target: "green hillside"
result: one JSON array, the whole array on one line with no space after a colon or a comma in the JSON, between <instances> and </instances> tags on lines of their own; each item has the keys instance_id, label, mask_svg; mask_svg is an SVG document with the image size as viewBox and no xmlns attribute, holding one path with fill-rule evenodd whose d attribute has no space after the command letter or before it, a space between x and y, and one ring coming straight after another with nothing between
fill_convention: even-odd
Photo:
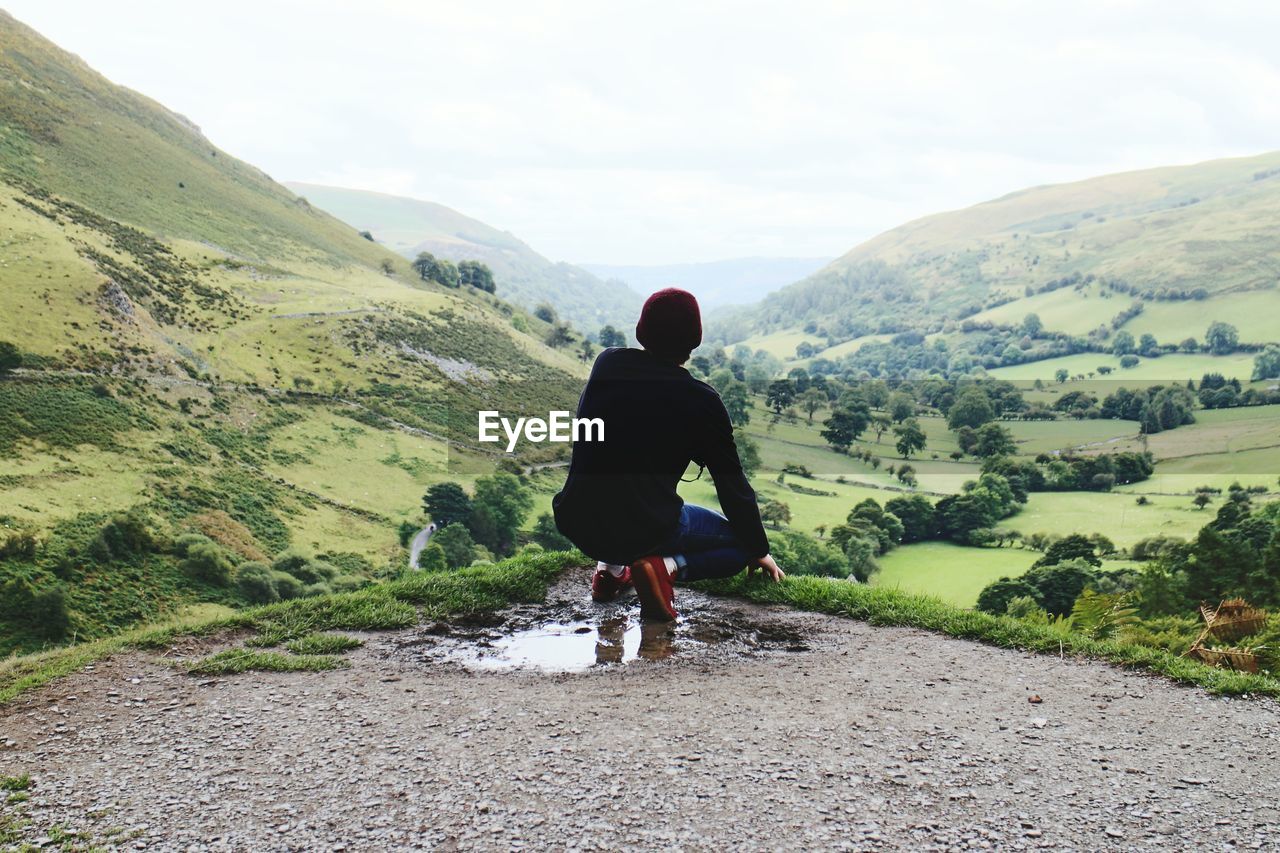
<instances>
[{"instance_id":1,"label":"green hillside","mask_svg":"<svg viewBox=\"0 0 1280 853\"><path fill-rule=\"evenodd\" d=\"M1236 325L1242 344L1259 344L1280 338L1269 318L1280 312L1280 151L1263 155L1110 175L1067 184L1029 188L970 208L934 215L900 226L863 243L812 276L724 319L720 336L729 342L776 333L802 333L819 348L872 334L913 329L926 332L953 331L966 319L979 328L1020 323L1029 312L1039 315L1046 332L1075 336L1101 348L1119 328L1171 344L1202 335L1212 320Z\"/></svg>"},{"instance_id":2,"label":"green hillside","mask_svg":"<svg viewBox=\"0 0 1280 853\"><path fill-rule=\"evenodd\" d=\"M22 365L0 376L0 654L74 636L87 638L200 603L243 604L240 591L218 580L228 565L299 551L306 561L323 555L323 571L300 570L312 592L353 587L404 565L398 525L420 521L423 489L446 478L468 484L494 471L497 459L474 444L476 408L531 412L571 406L585 369L577 355L542 343L548 326L498 298L422 282L404 260L210 143L192 123L142 96L113 84L12 18L0 13L0 341L16 345ZM545 507L552 486L534 479L535 501ZM188 553L191 534L209 541Z\"/></svg>"},{"instance_id":3,"label":"green hillside","mask_svg":"<svg viewBox=\"0 0 1280 853\"><path fill-rule=\"evenodd\" d=\"M359 229L369 231L378 242L410 259L423 251L455 261L480 260L494 270L499 295L531 311L541 303L553 304L560 316L584 332L594 332L607 323L626 330L634 325L641 302L640 296L620 281L600 279L580 267L548 260L508 232L501 231L440 204L379 193L304 183L290 183L286 185L313 203Z\"/></svg>"}]
</instances>

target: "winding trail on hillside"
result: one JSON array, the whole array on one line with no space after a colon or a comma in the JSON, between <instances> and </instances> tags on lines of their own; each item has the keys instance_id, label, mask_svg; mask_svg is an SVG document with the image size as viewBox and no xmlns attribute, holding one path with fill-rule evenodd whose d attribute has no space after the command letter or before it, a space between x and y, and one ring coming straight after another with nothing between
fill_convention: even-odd
<instances>
[{"instance_id":1,"label":"winding trail on hillside","mask_svg":"<svg viewBox=\"0 0 1280 853\"><path fill-rule=\"evenodd\" d=\"M472 644L485 655L501 642L499 623L370 634L347 670L200 678L184 675L179 664L239 640L189 640L162 654L123 654L0 708L0 775L31 774L28 839L38 844L55 826L148 849L508 849L523 847L851 849L1164 849L1274 847L1280 834L1280 707L1273 701L1221 698L1107 665L998 649L943 636L713 598L681 589L679 603L688 620L704 627L707 645L676 645L674 654L567 673L465 669L445 652ZM524 619L598 619L601 655L607 625L625 623L633 604L592 605L586 596L586 568L567 572L543 605L516 608Z\"/></svg>"},{"instance_id":2,"label":"winding trail on hillside","mask_svg":"<svg viewBox=\"0 0 1280 853\"><path fill-rule=\"evenodd\" d=\"M410 543L409 568L418 570L420 555L427 545L432 535L436 532L437 526L434 521L418 531L413 538Z\"/></svg>"}]
</instances>

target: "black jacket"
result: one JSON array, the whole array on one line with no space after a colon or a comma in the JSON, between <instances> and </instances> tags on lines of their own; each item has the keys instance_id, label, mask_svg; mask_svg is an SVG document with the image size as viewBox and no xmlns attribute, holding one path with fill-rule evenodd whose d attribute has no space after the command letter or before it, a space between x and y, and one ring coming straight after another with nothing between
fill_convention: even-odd
<instances>
[{"instance_id":1,"label":"black jacket","mask_svg":"<svg viewBox=\"0 0 1280 853\"><path fill-rule=\"evenodd\" d=\"M754 494L741 468L727 412L716 391L678 366L640 349L610 348L599 354L578 405L578 417L604 420L604 442L576 441L566 483L553 502L556 523L561 532L591 558L621 565L655 552L655 548L675 534L683 501L675 491L691 460L707 467L714 480L720 504L740 541L752 557L762 557L770 551Z\"/></svg>"}]
</instances>

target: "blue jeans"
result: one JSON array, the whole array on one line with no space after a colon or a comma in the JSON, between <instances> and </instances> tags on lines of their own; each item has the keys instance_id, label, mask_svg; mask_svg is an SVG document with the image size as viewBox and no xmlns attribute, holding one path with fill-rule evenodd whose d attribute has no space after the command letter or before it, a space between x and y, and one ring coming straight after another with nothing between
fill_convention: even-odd
<instances>
[{"instance_id":1,"label":"blue jeans","mask_svg":"<svg viewBox=\"0 0 1280 853\"><path fill-rule=\"evenodd\" d=\"M739 542L727 519L719 513L696 505L685 504L682 509L678 528L675 534L655 550L657 554L674 557L678 566L675 581L693 581L729 577L739 572L751 562L751 558Z\"/></svg>"}]
</instances>

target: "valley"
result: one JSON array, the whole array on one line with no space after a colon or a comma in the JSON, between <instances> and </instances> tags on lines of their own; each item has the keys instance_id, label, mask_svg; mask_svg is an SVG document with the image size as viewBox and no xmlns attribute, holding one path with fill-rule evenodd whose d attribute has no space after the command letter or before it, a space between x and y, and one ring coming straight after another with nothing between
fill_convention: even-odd
<instances>
[{"instance_id":1,"label":"valley","mask_svg":"<svg viewBox=\"0 0 1280 853\"><path fill-rule=\"evenodd\" d=\"M515 236L437 203L315 183L282 184L213 145L192 122L104 77L6 15L0 141L0 582L1 690L43 681L86 648L131 649L165 624L210 633L273 612L314 615L361 602L378 616L333 621L335 629L398 626L411 619L391 591L408 582L468 584L571 549L549 515L570 452L566 444L476 441L478 410L516 419L572 410L598 349L631 342L643 291L674 276L705 294L705 338L687 368L722 394L792 596L825 579L820 602L865 594L868 620L911 613L908 623L1003 644L1008 636L1073 643L1104 659L1141 658L1149 669L1229 692L1273 687L1275 616L1243 647L1255 669L1229 673L1181 658L1197 632L1197 604L1242 595L1261 607L1280 607L1275 529L1280 495L1280 344L1271 319L1280 307L1271 226L1280 210L1280 156L1275 153L1036 187L896 227L829 262L803 258L745 259L702 265L573 265L550 261ZM691 478L679 488L686 501L718 507L711 477ZM410 539L429 522L438 523L418 574L408 568ZM490 610L531 590L480 598ZM273 665L306 666L279 651ZM265 630L265 648L290 632Z\"/></svg>"}]
</instances>

